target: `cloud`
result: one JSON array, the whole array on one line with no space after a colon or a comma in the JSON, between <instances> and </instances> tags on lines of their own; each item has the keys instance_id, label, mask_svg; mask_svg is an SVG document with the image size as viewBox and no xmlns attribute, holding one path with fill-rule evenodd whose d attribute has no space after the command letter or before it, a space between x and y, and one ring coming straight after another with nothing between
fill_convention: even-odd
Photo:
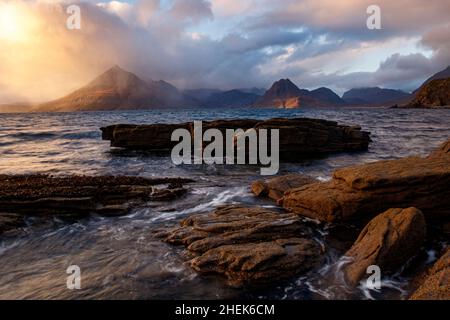
<instances>
[{"instance_id":1,"label":"cloud","mask_svg":"<svg viewBox=\"0 0 450 320\"><path fill-rule=\"evenodd\" d=\"M436 66L445 66L450 65L450 24L445 25L434 28L425 34L422 39L421 42L422 45L429 48L433 50L433 61Z\"/></svg>"},{"instance_id":2,"label":"cloud","mask_svg":"<svg viewBox=\"0 0 450 320\"><path fill-rule=\"evenodd\" d=\"M125 1L90 0L79 4L82 10L82 30L70 30L66 28L66 6L75 1L47 0L12 0L7 2L18 14L13 20L17 25L14 36L0 30L0 103L18 100L42 101L59 97L77 88L111 66L117 64L147 79L164 79L180 87L217 87L225 89L255 86L268 86L276 79L290 77L303 87L312 88L324 85L332 87L341 92L354 86L369 85L390 86L409 90L431 74L448 65L450 60L450 47L448 16L450 5L448 1L429 0L426 4L420 0L377 1L382 10L383 31L371 31L366 28L366 8L373 1L359 0L287 0L283 1L261 0L147 0Z\"/></svg>"},{"instance_id":3,"label":"cloud","mask_svg":"<svg viewBox=\"0 0 450 320\"><path fill-rule=\"evenodd\" d=\"M365 37L370 38L374 35L383 36L389 36L400 33L409 34L426 31L431 27L448 22L448 16L450 12L450 2L439 0L429 0L426 4L421 0L379 0L375 2L371 0L344 0L340 1L330 0L286 0L276 5L270 5L264 0L260 0L262 5L267 5L269 9L263 14L247 23L248 28L265 28L271 25L290 27L307 26L312 29L325 31L332 33L357 36L361 38ZM372 32L366 28L367 7L374 4L378 5L381 10L383 32Z\"/></svg>"}]
</instances>

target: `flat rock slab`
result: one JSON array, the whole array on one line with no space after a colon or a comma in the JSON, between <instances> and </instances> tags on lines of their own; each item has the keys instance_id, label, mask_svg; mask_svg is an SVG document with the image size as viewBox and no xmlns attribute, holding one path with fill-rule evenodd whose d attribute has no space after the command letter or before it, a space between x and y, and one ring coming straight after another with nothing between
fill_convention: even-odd
<instances>
[{"instance_id":1,"label":"flat rock slab","mask_svg":"<svg viewBox=\"0 0 450 320\"><path fill-rule=\"evenodd\" d=\"M285 192L291 189L297 188L309 184L317 182L317 180L309 176L302 174L297 174L293 174L285 175L273 178L266 180L258 180L252 183L252 191L256 196L263 197L267 197L277 201L283 197Z\"/></svg>"},{"instance_id":2,"label":"flat rock slab","mask_svg":"<svg viewBox=\"0 0 450 320\"><path fill-rule=\"evenodd\" d=\"M322 261L322 247L312 239L311 234L297 215L276 212L259 207L227 206L218 209L210 213L194 215L182 221L181 226L171 230L161 232L157 236L162 238L168 243L185 246L189 256L194 257L190 260L190 264L197 272L205 274L215 273L226 276L230 285L236 286L262 284L288 278L307 271Z\"/></svg>"},{"instance_id":3,"label":"flat rock slab","mask_svg":"<svg viewBox=\"0 0 450 320\"><path fill-rule=\"evenodd\" d=\"M410 300L450 300L450 247L447 247L442 256L432 267L428 272L424 280L417 290L411 295Z\"/></svg>"},{"instance_id":4,"label":"flat rock slab","mask_svg":"<svg viewBox=\"0 0 450 320\"><path fill-rule=\"evenodd\" d=\"M357 285L367 274L367 267L374 265L379 266L383 274L394 272L420 251L425 239L426 231L425 219L421 211L414 208L406 209L391 209L377 216L364 228L352 247L345 255L350 261L343 269L347 283L353 286Z\"/></svg>"},{"instance_id":5,"label":"flat rock slab","mask_svg":"<svg viewBox=\"0 0 450 320\"><path fill-rule=\"evenodd\" d=\"M450 165L449 140L427 158L413 157L389 161L383 161L341 169L334 172L333 179L329 182L311 184L288 191L280 202L287 209L298 214L323 221L334 222L373 216L390 208L400 208L415 207L421 210L429 220L449 221L450 215Z\"/></svg>"},{"instance_id":6,"label":"flat rock slab","mask_svg":"<svg viewBox=\"0 0 450 320\"><path fill-rule=\"evenodd\" d=\"M288 119L279 118L264 121L250 119L232 120L219 120L207 122L203 122L203 130L212 129L217 129L224 133L226 129L240 129L247 130L253 128L257 131L261 129L280 129L280 158L297 159L336 152L359 151L367 150L370 140L369 132L362 131L360 127L339 125L335 122L323 120L302 118ZM171 142L171 135L173 131L180 128L188 130L193 138L194 134L193 123L175 124L134 125L124 124L115 125L101 128L103 140L110 140L113 147L154 151L170 151L178 142Z\"/></svg>"},{"instance_id":7,"label":"flat rock slab","mask_svg":"<svg viewBox=\"0 0 450 320\"><path fill-rule=\"evenodd\" d=\"M114 176L75 176L55 177L44 175L34 175L18 176L0 175L0 217L6 218L2 212L34 216L57 215L84 215L95 213L106 215L126 214L131 207L147 201L170 201L184 194L186 190L182 185L192 181L188 179L173 178L151 179L136 177Z\"/></svg>"}]
</instances>

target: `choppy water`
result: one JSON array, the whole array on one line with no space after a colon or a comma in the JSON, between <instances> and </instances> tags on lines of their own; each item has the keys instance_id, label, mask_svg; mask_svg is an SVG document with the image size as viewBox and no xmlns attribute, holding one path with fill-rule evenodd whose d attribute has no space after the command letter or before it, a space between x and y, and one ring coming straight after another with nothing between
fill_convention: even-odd
<instances>
[{"instance_id":1,"label":"choppy water","mask_svg":"<svg viewBox=\"0 0 450 320\"><path fill-rule=\"evenodd\" d=\"M104 298L165 299L268 298L287 299L386 298L403 298L406 294L408 279L401 275L384 280L382 292L372 292L363 286L355 292L346 291L339 278L340 257L342 253L338 246L327 241L328 227L307 226L315 229L318 241L323 241L328 248L327 263L319 269L285 283L263 290L239 290L228 288L221 277L202 277L191 271L184 261L181 248L170 246L152 238L156 229L174 225L182 218L195 213L208 211L223 203L241 203L273 205L267 201L256 199L251 195L249 187L251 181L259 178L259 168L252 166L174 166L169 158L152 156L136 153L111 152L108 141L102 141L99 127L119 123L168 123L225 118L313 117L337 121L342 124L359 125L371 132L373 141L368 152L355 154L343 154L296 164L288 163L281 165L280 173L301 172L323 179L328 179L332 171L338 167L384 159L393 159L416 154L425 155L450 136L450 110L347 109L343 110L206 110L109 112L50 114L0 114L0 174L50 173L54 175L75 174L102 175L173 176L190 177L196 180L186 197L168 204L151 203L146 208L137 210L128 216L117 218L94 217L67 224L56 220L48 224L30 227L22 237L0 240L0 298ZM71 291L66 288L66 268L72 264L79 265L82 271L82 290Z\"/></svg>"}]
</instances>

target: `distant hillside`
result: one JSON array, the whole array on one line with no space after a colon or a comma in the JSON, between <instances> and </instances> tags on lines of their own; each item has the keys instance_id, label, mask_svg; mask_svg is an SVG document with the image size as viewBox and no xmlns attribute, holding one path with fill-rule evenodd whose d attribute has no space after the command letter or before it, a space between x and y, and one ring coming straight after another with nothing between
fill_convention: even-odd
<instances>
[{"instance_id":1,"label":"distant hillside","mask_svg":"<svg viewBox=\"0 0 450 320\"><path fill-rule=\"evenodd\" d=\"M161 107L165 104L158 98L157 94L150 85L133 74L124 70L117 66L115 66L98 77L84 87L60 99L39 105L36 111L76 111L111 110L122 110Z\"/></svg>"},{"instance_id":2,"label":"distant hillside","mask_svg":"<svg viewBox=\"0 0 450 320\"><path fill-rule=\"evenodd\" d=\"M252 87L254 88L242 88L236 89L245 93L251 93L255 95L262 96L266 91L266 89L262 88Z\"/></svg>"},{"instance_id":3,"label":"distant hillside","mask_svg":"<svg viewBox=\"0 0 450 320\"><path fill-rule=\"evenodd\" d=\"M175 87L171 84L167 82L162 80L158 81L149 80L147 82L155 95L163 102L165 106L170 107L190 107L197 106L200 104L198 100L182 92Z\"/></svg>"},{"instance_id":4,"label":"distant hillside","mask_svg":"<svg viewBox=\"0 0 450 320\"><path fill-rule=\"evenodd\" d=\"M321 88L316 89L309 92L308 95L313 98L323 103L328 104L331 106L340 106L345 104L345 101L342 99L334 92L330 89L325 87L321 87Z\"/></svg>"},{"instance_id":5,"label":"distant hillside","mask_svg":"<svg viewBox=\"0 0 450 320\"><path fill-rule=\"evenodd\" d=\"M408 105L408 107L437 107L450 106L450 77L446 79L441 79L433 80L424 85L416 95L416 96Z\"/></svg>"},{"instance_id":6,"label":"distant hillside","mask_svg":"<svg viewBox=\"0 0 450 320\"><path fill-rule=\"evenodd\" d=\"M32 105L27 103L14 103L10 104L0 104L0 113L21 113L30 111L32 109Z\"/></svg>"},{"instance_id":7,"label":"distant hillside","mask_svg":"<svg viewBox=\"0 0 450 320\"><path fill-rule=\"evenodd\" d=\"M399 90L379 88L380 87L369 87L365 88L355 88L345 92L342 98L347 105L356 105L360 106L369 105L373 106L388 105L404 103L409 101L412 97L411 95L405 92Z\"/></svg>"},{"instance_id":8,"label":"distant hillside","mask_svg":"<svg viewBox=\"0 0 450 320\"><path fill-rule=\"evenodd\" d=\"M321 88L311 91L299 88L289 79L281 79L273 84L271 88L265 92L263 96L254 103L254 106L259 107L295 108L306 107L324 107L339 106L344 104L342 100L330 89L326 88Z\"/></svg>"},{"instance_id":9,"label":"distant hillside","mask_svg":"<svg viewBox=\"0 0 450 320\"><path fill-rule=\"evenodd\" d=\"M250 106L258 100L261 96L253 93L245 92L236 89L224 92L216 93L212 95L202 103L206 107L210 107L215 108L213 107L233 108L246 107Z\"/></svg>"},{"instance_id":10,"label":"distant hillside","mask_svg":"<svg viewBox=\"0 0 450 320\"><path fill-rule=\"evenodd\" d=\"M204 101L208 100L212 95L221 93L224 92L218 89L204 89L200 88L202 89L192 89L184 90L183 93L184 94L188 96L201 102L206 102Z\"/></svg>"},{"instance_id":11,"label":"distant hillside","mask_svg":"<svg viewBox=\"0 0 450 320\"><path fill-rule=\"evenodd\" d=\"M435 74L429 78L417 89L413 92L413 94L417 94L422 88L430 82L434 80L445 79L450 78L450 66L447 67L447 68Z\"/></svg>"}]
</instances>

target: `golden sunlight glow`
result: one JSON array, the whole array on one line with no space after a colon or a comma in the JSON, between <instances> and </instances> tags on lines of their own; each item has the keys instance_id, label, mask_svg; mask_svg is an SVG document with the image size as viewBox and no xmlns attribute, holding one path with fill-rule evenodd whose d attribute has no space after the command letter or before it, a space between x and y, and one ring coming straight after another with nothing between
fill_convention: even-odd
<instances>
[{"instance_id":1,"label":"golden sunlight glow","mask_svg":"<svg viewBox=\"0 0 450 320\"><path fill-rule=\"evenodd\" d=\"M17 7L10 4L0 4L0 39L4 40L15 41L21 41L25 39L26 35L26 29L27 22L25 18L21 15Z\"/></svg>"}]
</instances>

